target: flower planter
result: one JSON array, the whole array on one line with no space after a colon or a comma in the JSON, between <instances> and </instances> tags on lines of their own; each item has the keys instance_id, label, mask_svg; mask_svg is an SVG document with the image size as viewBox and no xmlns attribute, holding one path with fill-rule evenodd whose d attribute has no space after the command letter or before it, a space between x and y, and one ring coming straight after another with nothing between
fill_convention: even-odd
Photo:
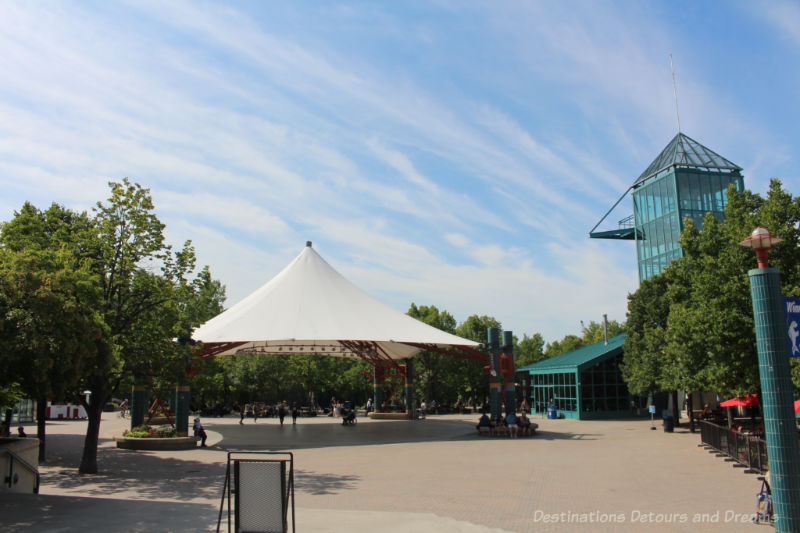
<instances>
[{"instance_id":1,"label":"flower planter","mask_svg":"<svg viewBox=\"0 0 800 533\"><path fill-rule=\"evenodd\" d=\"M376 412L374 411L369 413L369 418L374 419L399 420L407 420L411 418L410 412Z\"/></svg>"}]
</instances>

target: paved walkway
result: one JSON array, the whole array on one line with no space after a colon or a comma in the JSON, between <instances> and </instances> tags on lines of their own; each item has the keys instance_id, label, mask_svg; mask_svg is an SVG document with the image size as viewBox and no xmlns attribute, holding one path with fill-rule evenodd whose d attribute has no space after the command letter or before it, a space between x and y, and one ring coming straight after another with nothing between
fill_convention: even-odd
<instances>
[{"instance_id":1,"label":"paved walkway","mask_svg":"<svg viewBox=\"0 0 800 533\"><path fill-rule=\"evenodd\" d=\"M418 421L374 421L361 418L355 427L345 427L328 417L299 419L297 426L272 419L247 420L242 426L236 418L203 419L209 434L209 448L175 452L139 452L115 449L112 436L121 434L126 421L111 413L102 423L98 476L79 476L76 471L86 424L78 420L48 423L48 463L41 466L41 495L4 495L0 500L0 523L5 531L71 532L210 531L215 530L227 451L293 451L295 460L297 531L317 533L428 531L447 533L479 533L509 531L703 531L754 531L751 519L759 486L757 479L697 446L700 436L679 428L672 435L650 430L649 420L607 421L535 420L541 426L537 437L516 439L477 437L474 417L445 415Z\"/></svg>"}]
</instances>

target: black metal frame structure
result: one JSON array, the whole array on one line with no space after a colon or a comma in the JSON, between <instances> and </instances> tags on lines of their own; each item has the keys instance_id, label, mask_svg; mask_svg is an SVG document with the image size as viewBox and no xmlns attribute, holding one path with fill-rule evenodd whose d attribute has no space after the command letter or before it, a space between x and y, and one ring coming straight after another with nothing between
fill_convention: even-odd
<instances>
[{"instance_id":1,"label":"black metal frame structure","mask_svg":"<svg viewBox=\"0 0 800 533\"><path fill-rule=\"evenodd\" d=\"M755 472L763 474L769 470L765 439L756 436L746 435L723 426L704 420L700 420L701 440L703 445L719 453L724 455Z\"/></svg>"},{"instance_id":2,"label":"black metal frame structure","mask_svg":"<svg viewBox=\"0 0 800 533\"><path fill-rule=\"evenodd\" d=\"M231 525L235 523L235 531L245 533L265 533L266 530L246 530L241 527L241 500L242 492L240 486L242 463L274 463L279 464L281 471L280 501L282 513L282 528L281 533L288 533L288 514L289 506L291 502L291 531L295 533L294 477L293 458L292 452L228 452L225 479L220 504L217 528L217 533L220 531L223 512L227 499L228 532L231 533ZM234 502L233 519L232 518L231 499L233 495Z\"/></svg>"}]
</instances>

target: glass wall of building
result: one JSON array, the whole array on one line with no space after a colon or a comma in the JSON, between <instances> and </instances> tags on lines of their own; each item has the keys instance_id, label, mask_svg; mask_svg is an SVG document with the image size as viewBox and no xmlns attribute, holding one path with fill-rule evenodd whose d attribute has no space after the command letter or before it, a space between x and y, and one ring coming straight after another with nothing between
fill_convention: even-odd
<instances>
[{"instance_id":1,"label":"glass wall of building","mask_svg":"<svg viewBox=\"0 0 800 533\"><path fill-rule=\"evenodd\" d=\"M607 344L603 341L579 348L570 352L520 368L519 373L527 372L530 376L530 381L528 401L533 414L546 415L549 405L554 404L560 417L576 419L612 418L632 416L631 399L619 368L622 361L625 334L621 334L609 339Z\"/></svg>"},{"instance_id":2,"label":"glass wall of building","mask_svg":"<svg viewBox=\"0 0 800 533\"><path fill-rule=\"evenodd\" d=\"M702 227L702 220L706 213L711 212L721 221L724 217L724 211L726 203L726 192L729 184L733 183L739 191L743 189L743 178L737 173L712 172L686 168L675 168L646 182L633 191L635 225L637 229L636 238L636 247L640 281L661 273L673 259L683 256L679 241L685 218L691 218L698 227Z\"/></svg>"},{"instance_id":3,"label":"glass wall of building","mask_svg":"<svg viewBox=\"0 0 800 533\"><path fill-rule=\"evenodd\" d=\"M576 372L558 372L543 374L532 374L531 379L530 391L531 397L531 406L534 413L544 414L551 403L555 404L559 412L572 412L577 414L577 395Z\"/></svg>"},{"instance_id":4,"label":"glass wall of building","mask_svg":"<svg viewBox=\"0 0 800 533\"><path fill-rule=\"evenodd\" d=\"M591 418L593 414L604 412L625 412L630 410L630 395L621 373L619 366L622 361L622 353L582 370L580 374L581 394L581 418Z\"/></svg>"}]
</instances>

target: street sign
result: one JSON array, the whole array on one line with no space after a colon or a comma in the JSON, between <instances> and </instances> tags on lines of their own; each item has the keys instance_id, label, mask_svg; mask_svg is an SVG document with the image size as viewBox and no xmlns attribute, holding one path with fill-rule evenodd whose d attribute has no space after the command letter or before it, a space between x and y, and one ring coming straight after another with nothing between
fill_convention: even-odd
<instances>
[{"instance_id":1,"label":"street sign","mask_svg":"<svg viewBox=\"0 0 800 533\"><path fill-rule=\"evenodd\" d=\"M788 343L790 357L800 357L800 298L794 298L784 297L786 322L787 327Z\"/></svg>"}]
</instances>

